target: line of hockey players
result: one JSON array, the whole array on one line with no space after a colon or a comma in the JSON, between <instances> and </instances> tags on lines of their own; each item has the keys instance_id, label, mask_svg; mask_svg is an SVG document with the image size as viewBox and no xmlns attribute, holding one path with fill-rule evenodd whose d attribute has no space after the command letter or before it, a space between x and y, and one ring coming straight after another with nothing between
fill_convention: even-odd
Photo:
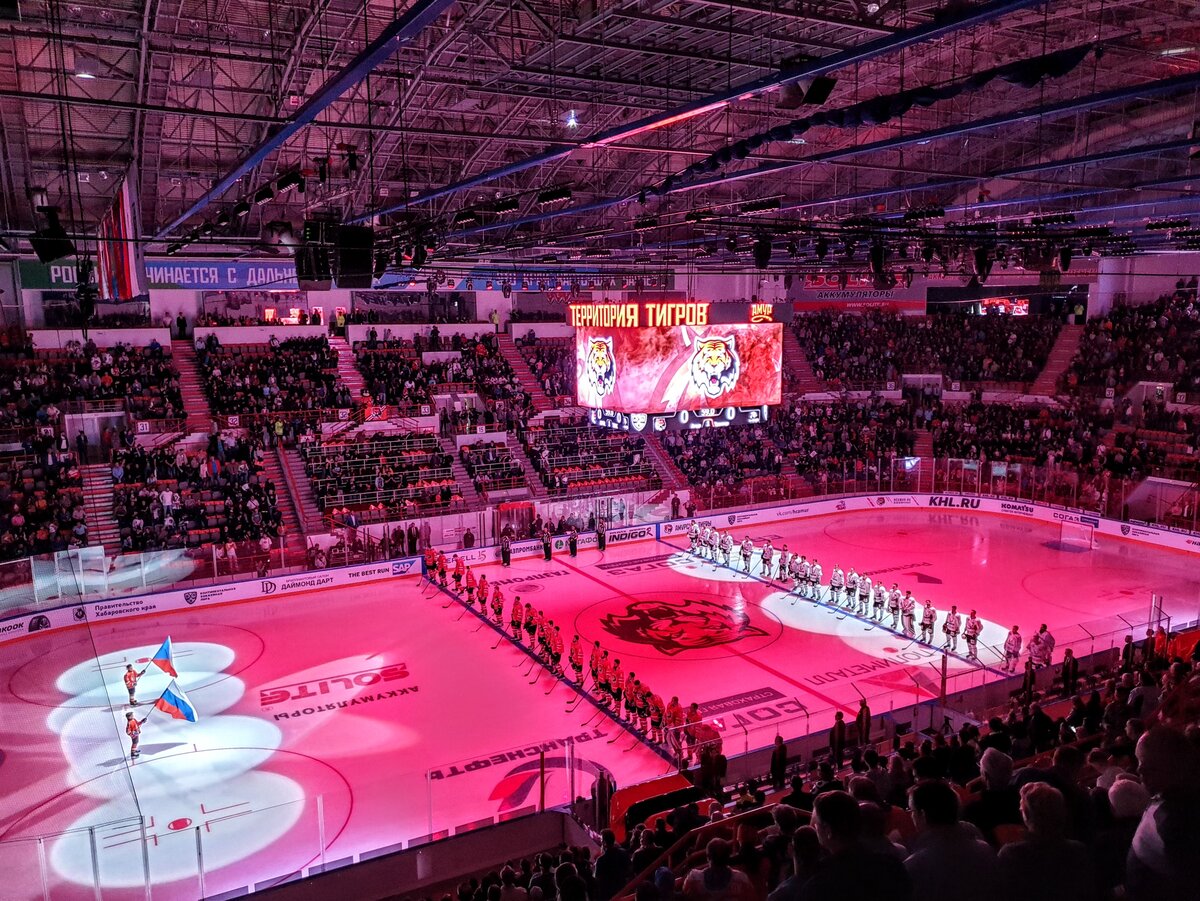
<instances>
[{"instance_id":1,"label":"line of hockey players","mask_svg":"<svg viewBox=\"0 0 1200 901\"><path fill-rule=\"evenodd\" d=\"M589 665L592 695L605 707L651 741L666 744L678 760L685 761L692 757L694 728L701 720L698 704L693 703L685 710L676 695L667 703L632 671L625 673L619 659L611 659L598 640L591 650ZM487 620L490 607L492 621L502 630L505 601L500 584L489 586L486 575L476 578L471 569L456 554L448 560L444 552L428 550L426 554L426 578L448 590L452 581L455 594L465 598L469 608L478 603L480 616ZM513 641L527 645L541 663L556 676L566 677L562 659L565 644L561 628L541 610L515 596L510 610L509 625ZM576 685L581 692L586 688L582 639L575 633L567 652L567 662Z\"/></svg>"},{"instance_id":2,"label":"line of hockey players","mask_svg":"<svg viewBox=\"0 0 1200 901\"><path fill-rule=\"evenodd\" d=\"M834 564L826 587L823 567L815 557L810 562L804 554L792 554L784 544L777 552L770 539L765 539L759 551L758 575L774 582L791 583L790 593L820 603L827 601L859 616L883 623L890 619L890 629L916 639L919 607L920 642L933 645L938 627L938 613L932 601L927 598L920 606L910 590L902 590L894 581L890 588L882 581L874 582L868 574ZM748 536L737 545L731 533L694 520L689 528L688 535L692 554L730 568L737 568L734 554L736 546L742 572L752 574L755 545ZM954 605L941 619L942 649L957 653L960 635L964 640L968 659L978 660L978 643L984 624L974 609L964 618ZM1044 624L1029 644L1028 655L1035 666L1049 665L1054 647L1054 639ZM1023 640L1015 625L1004 642L1005 670L1015 671Z\"/></svg>"}]
</instances>

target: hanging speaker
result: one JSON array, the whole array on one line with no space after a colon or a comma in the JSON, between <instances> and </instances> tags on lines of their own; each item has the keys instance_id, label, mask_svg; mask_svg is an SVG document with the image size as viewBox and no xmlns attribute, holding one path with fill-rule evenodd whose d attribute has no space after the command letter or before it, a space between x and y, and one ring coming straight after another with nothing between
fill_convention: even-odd
<instances>
[{"instance_id":1,"label":"hanging speaker","mask_svg":"<svg viewBox=\"0 0 1200 901\"><path fill-rule=\"evenodd\" d=\"M335 251L335 278L338 288L371 288L374 260L374 230L368 226L352 226L342 225L337 228Z\"/></svg>"},{"instance_id":2,"label":"hanging speaker","mask_svg":"<svg viewBox=\"0 0 1200 901\"><path fill-rule=\"evenodd\" d=\"M295 254L295 261L299 290L329 290L332 286L332 277L330 232L333 226L324 220L311 219L304 222L301 243Z\"/></svg>"}]
</instances>

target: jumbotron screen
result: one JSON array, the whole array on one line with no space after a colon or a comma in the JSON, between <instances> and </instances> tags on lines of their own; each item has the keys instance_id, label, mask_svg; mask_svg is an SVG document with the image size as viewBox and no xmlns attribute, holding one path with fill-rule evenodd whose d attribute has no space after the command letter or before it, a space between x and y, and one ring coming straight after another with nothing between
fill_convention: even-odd
<instances>
[{"instance_id":1,"label":"jumbotron screen","mask_svg":"<svg viewBox=\"0 0 1200 901\"><path fill-rule=\"evenodd\" d=\"M601 317L594 314L573 317L576 327L577 400L583 407L626 414L665 414L721 408L743 408L776 405L781 402L782 324L770 321L758 323L709 322L707 316L689 318L701 324L639 325L646 317ZM618 325L596 324L615 320Z\"/></svg>"}]
</instances>

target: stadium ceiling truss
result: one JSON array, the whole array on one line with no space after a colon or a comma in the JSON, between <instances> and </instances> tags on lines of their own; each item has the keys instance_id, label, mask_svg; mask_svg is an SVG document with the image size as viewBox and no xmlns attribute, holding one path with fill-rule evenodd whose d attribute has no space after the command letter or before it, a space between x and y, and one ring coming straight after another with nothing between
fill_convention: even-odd
<instances>
[{"instance_id":1,"label":"stadium ceiling truss","mask_svg":"<svg viewBox=\"0 0 1200 901\"><path fill-rule=\"evenodd\" d=\"M1071 211L1078 222L1110 227L1144 245L1147 218L1200 216L1194 138L1200 114L1200 14L1190 0L1083 0L939 4L845 0L443 0L429 20L323 107L311 123L274 147L271 138L385 30L413 8L394 0L21 0L21 20L0 22L0 228L16 237L38 226L29 191L41 187L75 234L91 231L131 163L139 173L143 230L154 253L290 172L303 174L305 185L238 216L186 252L256 250L266 225L326 214L344 221L372 221L401 242L428 241L447 260L546 258L547 251L691 252L729 232L744 204L762 200L770 213L743 233L811 237L828 223L902 223L905 211L942 208L947 221L1013 221ZM642 192L720 149L798 118L923 86L938 86L985 69L1085 43L1102 48L1066 74L1026 88L999 81L871 125L813 128L800 138L770 141L741 154L714 173L659 196ZM837 82L823 103L797 105L811 82L778 83L841 55L850 60L824 73ZM538 202L541 191L566 187L570 195L554 206ZM210 186L236 173L234 186L208 199ZM270 148L254 166L243 165L254 148ZM955 26L955 17L975 12L976 20Z\"/></svg>"}]
</instances>

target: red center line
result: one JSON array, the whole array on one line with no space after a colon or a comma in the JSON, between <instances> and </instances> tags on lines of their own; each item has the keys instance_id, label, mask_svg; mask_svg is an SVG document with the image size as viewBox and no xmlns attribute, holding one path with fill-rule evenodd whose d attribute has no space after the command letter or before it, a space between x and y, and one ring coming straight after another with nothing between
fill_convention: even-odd
<instances>
[{"instance_id":1,"label":"red center line","mask_svg":"<svg viewBox=\"0 0 1200 901\"><path fill-rule=\"evenodd\" d=\"M729 648L730 652L739 658L780 680L807 694L820 700L824 703L848 713L853 711L850 707L824 694L813 689L766 664L748 655L733 648ZM637 602L638 598L613 585L608 583L561 559L557 559L553 562L561 564L579 575L621 595L632 602ZM668 542L662 541L669 546L675 547Z\"/></svg>"}]
</instances>

